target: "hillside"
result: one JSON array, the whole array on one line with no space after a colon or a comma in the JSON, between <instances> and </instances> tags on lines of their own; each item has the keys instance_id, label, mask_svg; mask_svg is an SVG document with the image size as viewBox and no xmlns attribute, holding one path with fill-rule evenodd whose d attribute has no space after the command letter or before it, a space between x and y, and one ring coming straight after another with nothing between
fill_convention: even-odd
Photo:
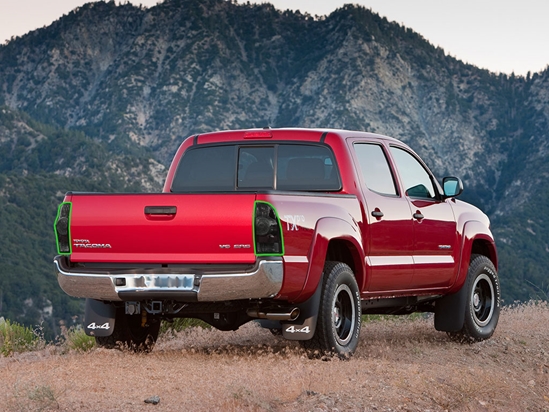
<instances>
[{"instance_id":1,"label":"hillside","mask_svg":"<svg viewBox=\"0 0 549 412\"><path fill-rule=\"evenodd\" d=\"M490 215L500 254L500 273L504 302L549 297L549 170L549 69L523 78L491 73L454 59L416 33L361 7L348 5L323 18L277 10L269 4L259 5L222 0L167 0L149 9L111 2L86 3L48 26L0 46L0 149L0 231L12 237L1 245L8 262L2 266L0 315L27 322L38 319L58 292L50 270L54 247L50 229L61 194L69 190L157 190L174 151L186 136L211 130L271 126L304 126L346 128L383 133L402 139L427 160L438 176L455 175L463 178L466 190L462 198L479 206ZM54 322L69 313L53 304ZM27 280L23 287L5 279L18 278ZM34 316L22 304L32 301Z\"/></svg>"},{"instance_id":2,"label":"hillside","mask_svg":"<svg viewBox=\"0 0 549 412\"><path fill-rule=\"evenodd\" d=\"M159 191L164 174L164 168L143 150L125 154L112 153L104 143L94 141L78 131L64 130L38 123L22 113L14 112L6 107L0 107L0 249L2 253L2 263L0 267L0 315L32 326L42 322L48 337L53 338L58 331L57 321L63 319L68 322L82 311L81 301L71 299L60 290L54 275L52 259L56 252L53 225L58 206L67 190L84 191Z\"/></svg>"},{"instance_id":3,"label":"hillside","mask_svg":"<svg viewBox=\"0 0 549 412\"><path fill-rule=\"evenodd\" d=\"M530 304L503 310L498 328L493 338L480 344L464 345L449 341L444 333L435 332L431 319L398 319L364 323L359 346L355 356L346 361L331 358L309 359L294 342L284 341L250 323L234 333L194 328L184 331L172 338L166 335L149 355L98 349L85 353L61 353L53 346L41 351L0 358L2 392L0 399L5 410L16 411L152 411L314 411L495 411L502 412L549 410L549 307ZM156 395L161 399L158 405L145 404L144 400Z\"/></svg>"}]
</instances>

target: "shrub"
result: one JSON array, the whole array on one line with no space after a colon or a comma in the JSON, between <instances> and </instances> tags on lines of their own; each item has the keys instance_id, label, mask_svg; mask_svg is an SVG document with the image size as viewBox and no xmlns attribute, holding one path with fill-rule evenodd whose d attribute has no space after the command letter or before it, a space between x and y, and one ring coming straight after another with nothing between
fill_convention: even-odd
<instances>
[{"instance_id":1,"label":"shrub","mask_svg":"<svg viewBox=\"0 0 549 412\"><path fill-rule=\"evenodd\" d=\"M68 329L64 329L62 333L64 340L64 344L68 350L73 350L79 352L87 352L95 347L95 337L86 335L85 331L80 327L74 328L72 327Z\"/></svg>"},{"instance_id":2,"label":"shrub","mask_svg":"<svg viewBox=\"0 0 549 412\"><path fill-rule=\"evenodd\" d=\"M171 322L163 321L160 330L160 334L175 333L191 327L195 327L210 328L211 326L201 320L193 318L176 318Z\"/></svg>"},{"instance_id":3,"label":"shrub","mask_svg":"<svg viewBox=\"0 0 549 412\"><path fill-rule=\"evenodd\" d=\"M43 340L37 332L30 328L11 321L0 318L0 353L5 356L8 356L15 352L22 352L35 350Z\"/></svg>"}]
</instances>

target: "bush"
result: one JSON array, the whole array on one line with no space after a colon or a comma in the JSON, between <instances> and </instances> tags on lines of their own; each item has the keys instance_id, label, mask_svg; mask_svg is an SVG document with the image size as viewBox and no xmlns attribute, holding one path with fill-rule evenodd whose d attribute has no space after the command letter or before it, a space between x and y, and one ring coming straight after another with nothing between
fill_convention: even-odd
<instances>
[{"instance_id":1,"label":"bush","mask_svg":"<svg viewBox=\"0 0 549 412\"><path fill-rule=\"evenodd\" d=\"M4 318L0 318L0 353L4 356L8 356L15 352L23 352L35 350L43 341L38 333L28 327L23 326L15 322L11 322L8 320L4 320Z\"/></svg>"},{"instance_id":2,"label":"bush","mask_svg":"<svg viewBox=\"0 0 549 412\"><path fill-rule=\"evenodd\" d=\"M68 329L62 328L62 334L64 341L63 345L69 350L73 350L79 352L87 352L95 347L95 337L86 335L85 331L80 327L73 328L72 327Z\"/></svg>"},{"instance_id":3,"label":"bush","mask_svg":"<svg viewBox=\"0 0 549 412\"><path fill-rule=\"evenodd\" d=\"M211 326L201 320L193 318L176 318L171 322L163 321L161 326L160 333L162 335L169 333L174 334L183 330L191 327L195 327L210 328Z\"/></svg>"}]
</instances>

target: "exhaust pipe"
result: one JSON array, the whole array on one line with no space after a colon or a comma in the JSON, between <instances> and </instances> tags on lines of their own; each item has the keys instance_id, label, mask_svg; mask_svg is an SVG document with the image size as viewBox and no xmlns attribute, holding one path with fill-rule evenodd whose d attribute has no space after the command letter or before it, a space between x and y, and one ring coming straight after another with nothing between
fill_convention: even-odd
<instances>
[{"instance_id":1,"label":"exhaust pipe","mask_svg":"<svg viewBox=\"0 0 549 412\"><path fill-rule=\"evenodd\" d=\"M269 312L262 312L258 310L252 309L248 309L247 312L248 316L255 318L272 320L279 321L285 321L287 320L292 321L296 320L299 316L300 312L299 308L296 307L287 312L279 312L275 313Z\"/></svg>"}]
</instances>

